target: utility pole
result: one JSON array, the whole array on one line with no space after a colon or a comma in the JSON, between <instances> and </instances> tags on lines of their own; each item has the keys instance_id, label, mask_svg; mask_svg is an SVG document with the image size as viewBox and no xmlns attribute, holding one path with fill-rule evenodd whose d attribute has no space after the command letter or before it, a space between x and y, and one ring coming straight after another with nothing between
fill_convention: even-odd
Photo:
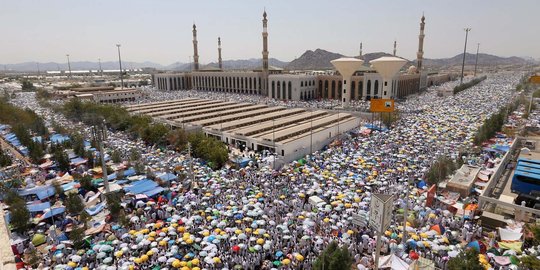
<instances>
[{"instance_id":1,"label":"utility pole","mask_svg":"<svg viewBox=\"0 0 540 270\"><path fill-rule=\"evenodd\" d=\"M187 145L188 151L188 156L190 160L190 177L192 182L191 185L196 182L195 181L193 171L193 159L191 153L191 145L189 141Z\"/></svg>"},{"instance_id":2,"label":"utility pole","mask_svg":"<svg viewBox=\"0 0 540 270\"><path fill-rule=\"evenodd\" d=\"M312 155L313 151L313 136L312 138L313 134L313 111L311 111L310 122L310 156Z\"/></svg>"},{"instance_id":3,"label":"utility pole","mask_svg":"<svg viewBox=\"0 0 540 270\"><path fill-rule=\"evenodd\" d=\"M465 28L466 35L464 49L462 64L461 77L460 86L463 82L464 72L464 67L466 54L467 42L468 36L468 32L471 31L471 28Z\"/></svg>"},{"instance_id":4,"label":"utility pole","mask_svg":"<svg viewBox=\"0 0 540 270\"><path fill-rule=\"evenodd\" d=\"M70 79L72 76L72 74L70 64L70 60L69 56L71 55L67 54L66 55L68 64L69 74Z\"/></svg>"},{"instance_id":5,"label":"utility pole","mask_svg":"<svg viewBox=\"0 0 540 270\"><path fill-rule=\"evenodd\" d=\"M275 170L275 163L277 155L276 151L275 140L275 119L272 119L272 137L274 157L273 158L273 170Z\"/></svg>"},{"instance_id":6,"label":"utility pole","mask_svg":"<svg viewBox=\"0 0 540 270\"><path fill-rule=\"evenodd\" d=\"M480 43L478 43L477 46L476 58L475 62L474 77L476 77L477 72L477 68L479 53L479 49Z\"/></svg>"},{"instance_id":7,"label":"utility pole","mask_svg":"<svg viewBox=\"0 0 540 270\"><path fill-rule=\"evenodd\" d=\"M100 76L103 77L103 71L101 63L101 59L99 58L98 57L99 67Z\"/></svg>"},{"instance_id":8,"label":"utility pole","mask_svg":"<svg viewBox=\"0 0 540 270\"><path fill-rule=\"evenodd\" d=\"M120 70L121 89L125 88L124 87L123 80L123 74L121 58L120 47L121 45L120 44L116 44L118 50L118 54Z\"/></svg>"},{"instance_id":9,"label":"utility pole","mask_svg":"<svg viewBox=\"0 0 540 270\"><path fill-rule=\"evenodd\" d=\"M106 131L105 120L104 120L100 123L95 124L97 125L92 126L91 130L93 139L95 140L98 145L100 156L101 161L103 178L105 190L105 194L108 194L110 191L107 172L105 157L103 143L104 140L106 140Z\"/></svg>"},{"instance_id":10,"label":"utility pole","mask_svg":"<svg viewBox=\"0 0 540 270\"><path fill-rule=\"evenodd\" d=\"M406 244L407 238L407 230L406 232L407 225L408 209L409 205L408 201L408 197L410 193L411 178L409 174L408 180L407 178L406 189L405 202L404 211L404 215L403 232L402 243L405 247Z\"/></svg>"}]
</instances>

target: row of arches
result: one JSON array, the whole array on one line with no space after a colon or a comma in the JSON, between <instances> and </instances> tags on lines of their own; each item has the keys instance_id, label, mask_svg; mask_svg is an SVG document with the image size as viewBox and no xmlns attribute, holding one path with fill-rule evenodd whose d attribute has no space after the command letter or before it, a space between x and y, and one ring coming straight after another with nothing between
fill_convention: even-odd
<instances>
[{"instance_id":1,"label":"row of arches","mask_svg":"<svg viewBox=\"0 0 540 270\"><path fill-rule=\"evenodd\" d=\"M340 79L339 81L333 80L327 80L320 80L318 89L319 93L319 97L326 99L342 99L342 83ZM358 100L364 98L364 81L360 80L361 81L351 81L350 94L351 100ZM365 91L366 91L365 98L372 98L370 97L379 98L380 94L379 80L367 80Z\"/></svg>"},{"instance_id":2,"label":"row of arches","mask_svg":"<svg viewBox=\"0 0 540 270\"><path fill-rule=\"evenodd\" d=\"M271 97L274 99L292 100L292 84L290 80L287 84L285 81L271 81Z\"/></svg>"},{"instance_id":3,"label":"row of arches","mask_svg":"<svg viewBox=\"0 0 540 270\"><path fill-rule=\"evenodd\" d=\"M232 76L193 76L194 85L194 89L199 90L204 90L225 92L238 93L255 94L259 94L262 89L262 81L260 77Z\"/></svg>"},{"instance_id":4,"label":"row of arches","mask_svg":"<svg viewBox=\"0 0 540 270\"><path fill-rule=\"evenodd\" d=\"M157 84L157 88L161 90L180 90L187 89L188 87L187 80L186 78L182 76L183 77L158 77L156 78Z\"/></svg>"}]
</instances>

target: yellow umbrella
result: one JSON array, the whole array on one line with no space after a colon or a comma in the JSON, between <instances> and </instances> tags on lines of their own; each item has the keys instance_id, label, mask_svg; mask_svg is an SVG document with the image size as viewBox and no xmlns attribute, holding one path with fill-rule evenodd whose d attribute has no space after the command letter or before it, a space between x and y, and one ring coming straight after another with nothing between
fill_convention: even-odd
<instances>
[{"instance_id":1,"label":"yellow umbrella","mask_svg":"<svg viewBox=\"0 0 540 270\"><path fill-rule=\"evenodd\" d=\"M257 244L262 245L263 245L265 241L263 240L265 239L260 238L256 240Z\"/></svg>"},{"instance_id":2,"label":"yellow umbrella","mask_svg":"<svg viewBox=\"0 0 540 270\"><path fill-rule=\"evenodd\" d=\"M290 259L287 259L287 258L283 260L282 263L283 265L287 265L290 264L291 260L290 262Z\"/></svg>"},{"instance_id":3,"label":"yellow umbrella","mask_svg":"<svg viewBox=\"0 0 540 270\"><path fill-rule=\"evenodd\" d=\"M195 266L199 265L200 262L199 259L196 258L191 261L192 265L196 265Z\"/></svg>"},{"instance_id":4,"label":"yellow umbrella","mask_svg":"<svg viewBox=\"0 0 540 270\"><path fill-rule=\"evenodd\" d=\"M77 266L78 265L74 262L70 261L69 263L68 261L68 266L73 268Z\"/></svg>"},{"instance_id":5,"label":"yellow umbrella","mask_svg":"<svg viewBox=\"0 0 540 270\"><path fill-rule=\"evenodd\" d=\"M214 257L213 259L214 263L220 263L221 261L222 260L218 257Z\"/></svg>"},{"instance_id":6,"label":"yellow umbrella","mask_svg":"<svg viewBox=\"0 0 540 270\"><path fill-rule=\"evenodd\" d=\"M176 268L180 268L181 267L180 260L177 259L172 262L172 266Z\"/></svg>"},{"instance_id":7,"label":"yellow umbrella","mask_svg":"<svg viewBox=\"0 0 540 270\"><path fill-rule=\"evenodd\" d=\"M304 259L304 257L300 254L296 254L295 258L299 261L303 261Z\"/></svg>"}]
</instances>

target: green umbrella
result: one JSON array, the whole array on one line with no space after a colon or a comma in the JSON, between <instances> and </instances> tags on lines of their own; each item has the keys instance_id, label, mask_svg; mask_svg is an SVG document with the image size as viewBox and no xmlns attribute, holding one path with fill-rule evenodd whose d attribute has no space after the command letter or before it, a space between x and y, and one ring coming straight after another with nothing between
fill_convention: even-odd
<instances>
[{"instance_id":1,"label":"green umbrella","mask_svg":"<svg viewBox=\"0 0 540 270\"><path fill-rule=\"evenodd\" d=\"M519 258L518 259L515 255L511 255L513 256L510 256L510 260L512 264L517 265L518 265L520 261Z\"/></svg>"},{"instance_id":2,"label":"green umbrella","mask_svg":"<svg viewBox=\"0 0 540 270\"><path fill-rule=\"evenodd\" d=\"M38 246L46 242L46 236L42 234L35 234L32 239L31 241L34 246Z\"/></svg>"},{"instance_id":3,"label":"green umbrella","mask_svg":"<svg viewBox=\"0 0 540 270\"><path fill-rule=\"evenodd\" d=\"M272 263L276 266L280 266L281 265L281 261L279 261L277 260Z\"/></svg>"}]
</instances>

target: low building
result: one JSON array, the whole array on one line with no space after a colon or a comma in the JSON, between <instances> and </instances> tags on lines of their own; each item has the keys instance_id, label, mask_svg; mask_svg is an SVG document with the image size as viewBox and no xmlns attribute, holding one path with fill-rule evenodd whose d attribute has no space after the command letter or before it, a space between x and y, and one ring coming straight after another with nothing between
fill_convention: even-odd
<instances>
[{"instance_id":1,"label":"low building","mask_svg":"<svg viewBox=\"0 0 540 270\"><path fill-rule=\"evenodd\" d=\"M110 103L131 102L136 101L141 99L142 95L141 90L131 89L117 89L113 87L109 86L101 86L99 87L88 87L72 88L68 90L58 91L54 92L56 96L64 98L73 98L73 97L85 100L91 100L98 103Z\"/></svg>"}]
</instances>

